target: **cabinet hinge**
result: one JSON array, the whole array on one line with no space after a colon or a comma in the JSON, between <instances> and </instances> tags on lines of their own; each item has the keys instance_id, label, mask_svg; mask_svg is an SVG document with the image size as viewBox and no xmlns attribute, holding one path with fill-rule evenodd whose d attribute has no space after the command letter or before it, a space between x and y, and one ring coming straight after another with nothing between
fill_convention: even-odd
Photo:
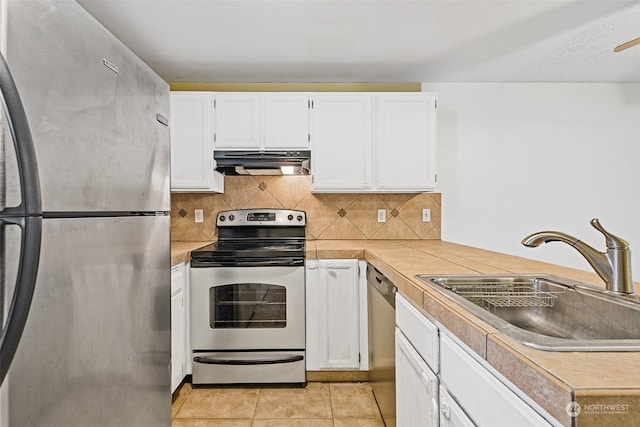
<instances>
[{"instance_id":1,"label":"cabinet hinge","mask_svg":"<svg viewBox=\"0 0 640 427\"><path fill-rule=\"evenodd\" d=\"M216 101L214 98L213 105L214 110L216 107Z\"/></svg>"},{"instance_id":2,"label":"cabinet hinge","mask_svg":"<svg viewBox=\"0 0 640 427\"><path fill-rule=\"evenodd\" d=\"M438 176L436 173L435 178L435 182L439 181L438 180Z\"/></svg>"},{"instance_id":3,"label":"cabinet hinge","mask_svg":"<svg viewBox=\"0 0 640 427\"><path fill-rule=\"evenodd\" d=\"M310 110L311 106L311 102L312 101L308 100L308 107Z\"/></svg>"},{"instance_id":4,"label":"cabinet hinge","mask_svg":"<svg viewBox=\"0 0 640 427\"><path fill-rule=\"evenodd\" d=\"M314 106L314 102L315 101L311 100L311 107L313 110Z\"/></svg>"},{"instance_id":5,"label":"cabinet hinge","mask_svg":"<svg viewBox=\"0 0 640 427\"><path fill-rule=\"evenodd\" d=\"M308 133L308 142L310 142L310 133Z\"/></svg>"},{"instance_id":6,"label":"cabinet hinge","mask_svg":"<svg viewBox=\"0 0 640 427\"><path fill-rule=\"evenodd\" d=\"M214 142L216 142L216 133L214 133L213 138Z\"/></svg>"},{"instance_id":7,"label":"cabinet hinge","mask_svg":"<svg viewBox=\"0 0 640 427\"><path fill-rule=\"evenodd\" d=\"M361 363L361 353L359 353L358 356L358 363Z\"/></svg>"},{"instance_id":8,"label":"cabinet hinge","mask_svg":"<svg viewBox=\"0 0 640 427\"><path fill-rule=\"evenodd\" d=\"M437 100L434 100L434 108L438 109L437 108Z\"/></svg>"}]
</instances>

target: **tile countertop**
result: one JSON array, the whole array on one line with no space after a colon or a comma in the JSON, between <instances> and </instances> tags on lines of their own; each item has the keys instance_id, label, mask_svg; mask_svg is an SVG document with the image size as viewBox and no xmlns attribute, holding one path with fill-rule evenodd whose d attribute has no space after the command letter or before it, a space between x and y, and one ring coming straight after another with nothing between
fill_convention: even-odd
<instances>
[{"instance_id":1,"label":"tile countertop","mask_svg":"<svg viewBox=\"0 0 640 427\"><path fill-rule=\"evenodd\" d=\"M213 243L214 242L208 241L171 241L171 265L172 267L183 262L189 261L191 252L192 251Z\"/></svg>"},{"instance_id":2,"label":"tile countertop","mask_svg":"<svg viewBox=\"0 0 640 427\"><path fill-rule=\"evenodd\" d=\"M546 352L521 345L473 315L457 304L413 277L418 274L508 274L515 273L552 274L601 286L602 282L596 274L467 246L436 240L307 240L307 258L357 258L366 260L382 272L398 287L399 291L423 308L525 393L564 425L571 426L573 421L565 409L570 402L577 401L583 409L577 419L579 427L608 425L625 426L640 426L640 352ZM172 242L172 265L188 260L190 251L212 242ZM614 411L603 409L603 405L617 405ZM640 292L640 284L636 283L636 292Z\"/></svg>"},{"instance_id":3,"label":"tile countertop","mask_svg":"<svg viewBox=\"0 0 640 427\"><path fill-rule=\"evenodd\" d=\"M307 242L307 257L312 258L364 258L388 277L398 287L399 291L422 307L525 393L564 425L571 426L573 421L565 409L572 400L580 403L582 410L577 420L579 427L608 425L625 426L640 426L640 352L550 352L533 349L520 344L479 319L451 300L414 278L418 274L509 274L513 273L552 274L596 285L604 286L597 274L476 248L436 240L318 241ZM619 405L616 414L601 408L606 404ZM640 292L640 284L636 282L636 292Z\"/></svg>"}]
</instances>

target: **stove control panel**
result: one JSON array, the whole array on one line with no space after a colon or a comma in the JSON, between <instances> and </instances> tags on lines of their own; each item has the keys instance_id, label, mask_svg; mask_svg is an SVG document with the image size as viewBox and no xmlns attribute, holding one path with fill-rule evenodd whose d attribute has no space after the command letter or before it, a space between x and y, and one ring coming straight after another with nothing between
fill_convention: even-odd
<instances>
[{"instance_id":1,"label":"stove control panel","mask_svg":"<svg viewBox=\"0 0 640 427\"><path fill-rule=\"evenodd\" d=\"M247 214L247 221L251 222L252 221L274 221L276 220L276 216L275 212L250 212L248 213ZM289 218L292 215L288 215Z\"/></svg>"},{"instance_id":2,"label":"stove control panel","mask_svg":"<svg viewBox=\"0 0 640 427\"><path fill-rule=\"evenodd\" d=\"M277 227L298 226L306 226L306 214L304 211L279 209L239 209L241 210L220 211L217 215L217 219L216 223L217 227L240 226L272 226Z\"/></svg>"}]
</instances>

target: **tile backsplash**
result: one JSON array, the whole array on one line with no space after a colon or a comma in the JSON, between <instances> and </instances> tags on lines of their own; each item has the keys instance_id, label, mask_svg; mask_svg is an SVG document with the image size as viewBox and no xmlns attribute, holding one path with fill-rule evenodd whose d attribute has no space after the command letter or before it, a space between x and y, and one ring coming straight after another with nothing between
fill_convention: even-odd
<instances>
[{"instance_id":1,"label":"tile backsplash","mask_svg":"<svg viewBox=\"0 0 640 427\"><path fill-rule=\"evenodd\" d=\"M394 194L312 194L310 176L226 176L225 181L225 194L197 193L172 193L171 208L171 225L172 241L205 241L217 239L215 221L217 213L222 210L246 208L278 208L302 210L307 212L307 239L441 239L441 197L440 193ZM204 219L200 224L195 222L195 209L203 209ZM426 208L430 209L431 221L422 222L422 210ZM378 222L378 209L386 209L386 223Z\"/></svg>"}]
</instances>

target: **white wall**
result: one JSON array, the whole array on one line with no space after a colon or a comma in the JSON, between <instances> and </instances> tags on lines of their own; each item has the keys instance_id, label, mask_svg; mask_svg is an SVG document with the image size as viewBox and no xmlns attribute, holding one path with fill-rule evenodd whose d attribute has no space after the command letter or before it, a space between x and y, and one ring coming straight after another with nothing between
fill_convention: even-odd
<instances>
[{"instance_id":1,"label":"white wall","mask_svg":"<svg viewBox=\"0 0 640 427\"><path fill-rule=\"evenodd\" d=\"M628 241L631 245L634 279L640 282L640 84L524 83L424 83L421 90L438 93L438 185L442 195L442 239L591 271L591 267L575 250L562 243L554 242L535 248L526 248L519 243L529 233L544 230L564 231L603 251L605 244L603 236L589 225L590 218L598 217L605 228Z\"/></svg>"}]
</instances>

